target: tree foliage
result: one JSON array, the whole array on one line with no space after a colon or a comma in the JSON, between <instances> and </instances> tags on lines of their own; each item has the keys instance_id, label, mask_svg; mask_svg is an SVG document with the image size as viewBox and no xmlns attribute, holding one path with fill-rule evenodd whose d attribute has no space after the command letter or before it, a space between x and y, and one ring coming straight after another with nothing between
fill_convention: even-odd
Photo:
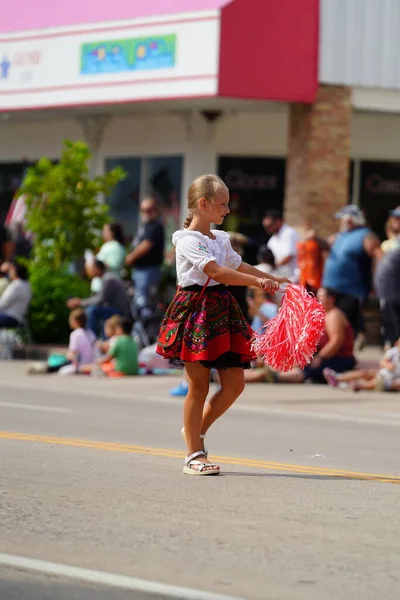
<instances>
[{"instance_id":1,"label":"tree foliage","mask_svg":"<svg viewBox=\"0 0 400 600\"><path fill-rule=\"evenodd\" d=\"M89 291L89 283L77 275L72 274L70 268L74 261L83 257L85 250L96 250L101 243L100 236L103 225L109 221L109 206L100 202L100 194L108 196L116 184L126 176L121 168L117 168L103 176L91 178L89 172L90 150L84 142L66 140L60 161L56 165L47 158L42 158L33 166L29 168L20 188L19 195L24 195L27 208L26 228L33 236L33 248L32 257L29 262L30 278L33 296L29 318L34 340L38 343L65 343L68 337L68 310L65 303L70 296L86 296Z\"/></svg>"},{"instance_id":2,"label":"tree foliage","mask_svg":"<svg viewBox=\"0 0 400 600\"><path fill-rule=\"evenodd\" d=\"M122 168L116 168L104 175L91 178L89 174L90 150L84 142L66 140L60 161L55 165L47 158L42 158L33 166L29 168L18 193L24 195L27 207L27 228L34 236L33 261L44 262L56 269L82 256L87 249L93 250L101 243L99 238L103 225L109 221L109 206L98 201L101 194L108 196L116 184L125 177Z\"/></svg>"}]
</instances>

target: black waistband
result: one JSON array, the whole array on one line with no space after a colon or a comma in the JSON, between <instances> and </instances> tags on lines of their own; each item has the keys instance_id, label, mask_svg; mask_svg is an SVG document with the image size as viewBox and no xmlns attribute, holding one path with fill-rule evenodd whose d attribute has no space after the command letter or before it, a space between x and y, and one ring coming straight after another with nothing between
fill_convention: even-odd
<instances>
[{"instance_id":1,"label":"black waistband","mask_svg":"<svg viewBox=\"0 0 400 600\"><path fill-rule=\"evenodd\" d=\"M196 284L187 287L181 288L182 291L195 292L201 292L203 288L203 286ZM226 286L223 284L217 284L219 285L208 286L205 291L205 292L209 292L222 291L226 289Z\"/></svg>"}]
</instances>

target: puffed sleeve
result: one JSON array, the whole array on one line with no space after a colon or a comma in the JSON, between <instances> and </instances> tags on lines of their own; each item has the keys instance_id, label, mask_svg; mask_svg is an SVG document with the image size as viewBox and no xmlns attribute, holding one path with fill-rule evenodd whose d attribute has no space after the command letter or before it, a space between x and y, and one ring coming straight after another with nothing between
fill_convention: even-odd
<instances>
[{"instance_id":1,"label":"puffed sleeve","mask_svg":"<svg viewBox=\"0 0 400 600\"><path fill-rule=\"evenodd\" d=\"M177 252L197 269L202 272L208 263L216 260L215 256L211 254L205 242L204 242L196 236L188 235L178 241L177 246Z\"/></svg>"},{"instance_id":2,"label":"puffed sleeve","mask_svg":"<svg viewBox=\"0 0 400 600\"><path fill-rule=\"evenodd\" d=\"M231 243L228 236L228 238L226 244L226 255L225 266L231 269L236 270L239 268L242 262L242 257L232 248Z\"/></svg>"}]
</instances>

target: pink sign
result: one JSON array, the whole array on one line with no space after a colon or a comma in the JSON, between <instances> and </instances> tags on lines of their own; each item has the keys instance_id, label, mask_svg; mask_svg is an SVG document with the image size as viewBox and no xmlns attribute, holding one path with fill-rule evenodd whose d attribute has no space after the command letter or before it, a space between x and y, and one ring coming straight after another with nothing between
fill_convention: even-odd
<instances>
[{"instance_id":1,"label":"pink sign","mask_svg":"<svg viewBox=\"0 0 400 600\"><path fill-rule=\"evenodd\" d=\"M117 0L113 2L99 2L95 0L71 0L67 2L39 0L21 0L9 4L3 13L0 22L0 33L8 33L33 30L38 30L57 27L136 19L136 18L153 17L189 12L217 10L230 3L233 0L151 0L151 2L145 2L137 0Z\"/></svg>"}]
</instances>

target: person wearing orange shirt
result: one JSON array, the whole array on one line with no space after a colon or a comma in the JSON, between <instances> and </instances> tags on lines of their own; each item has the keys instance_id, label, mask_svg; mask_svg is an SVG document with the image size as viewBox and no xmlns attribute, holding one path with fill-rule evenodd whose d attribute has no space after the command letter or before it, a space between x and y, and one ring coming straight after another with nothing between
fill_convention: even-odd
<instances>
[{"instance_id":1,"label":"person wearing orange shirt","mask_svg":"<svg viewBox=\"0 0 400 600\"><path fill-rule=\"evenodd\" d=\"M310 229L305 234L304 239L297 244L297 257L300 274L299 283L305 287L310 292L315 294L322 284L322 278L324 265L326 254L329 250L328 244L321 238L316 235L315 231Z\"/></svg>"}]
</instances>

